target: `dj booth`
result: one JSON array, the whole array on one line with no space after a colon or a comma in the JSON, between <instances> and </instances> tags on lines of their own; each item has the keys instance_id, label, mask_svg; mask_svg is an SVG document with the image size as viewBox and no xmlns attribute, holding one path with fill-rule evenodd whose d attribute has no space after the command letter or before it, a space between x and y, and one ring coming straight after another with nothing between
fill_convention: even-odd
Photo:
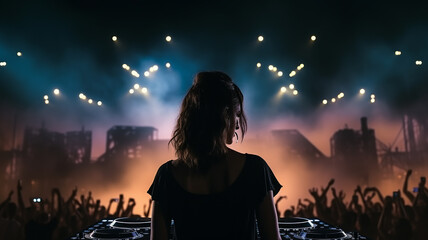
<instances>
[{"instance_id":1,"label":"dj booth","mask_svg":"<svg viewBox=\"0 0 428 240\"><path fill-rule=\"evenodd\" d=\"M90 239L95 240L101 240L108 239L112 240L116 239L125 240L150 240L150 218L117 218L115 219L105 219L89 227L82 232L71 237L72 240L86 240ZM293 218L279 218L279 225L280 233L282 239L293 240L365 240L368 239L357 232L345 232L339 228L334 227L318 219L311 219L295 217ZM174 224L172 221L170 239L174 240Z\"/></svg>"}]
</instances>

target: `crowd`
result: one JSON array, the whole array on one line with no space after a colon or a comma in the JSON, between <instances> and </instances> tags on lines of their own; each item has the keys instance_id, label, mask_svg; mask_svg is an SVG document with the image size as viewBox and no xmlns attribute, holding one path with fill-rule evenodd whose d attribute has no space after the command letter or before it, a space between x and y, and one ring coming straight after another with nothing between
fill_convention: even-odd
<instances>
[{"instance_id":1,"label":"crowd","mask_svg":"<svg viewBox=\"0 0 428 240\"><path fill-rule=\"evenodd\" d=\"M428 191L425 177L422 177L418 186L414 191L409 191L408 182L413 171L409 170L406 175L402 189L395 192L390 196L385 196L375 187L367 187L363 189L358 185L354 191L350 201L345 201L345 193L334 188L334 179L330 180L325 188L318 189L314 188L308 190L313 199L299 199L297 206L291 206L282 213L278 210L278 217L295 217L318 218L328 223L339 227L347 232L358 232L370 239L389 240L399 239L414 240L427 239L428 233ZM86 195L77 196L77 187L66 199L57 188L52 189L51 199L30 199L29 204L25 205L22 196L22 186L19 180L16 191L17 203L13 202L12 198L15 192L11 191L6 199L0 205L0 239L66 239L101 219L109 217L141 217L133 212L136 202L132 197L126 202L122 194L117 198L112 198L107 207L100 204L100 200L95 200L90 192ZM149 217L152 201L144 206L143 217ZM277 206L287 196L279 196L276 201ZM330 190L333 197L330 202L326 199ZM404 197L412 204L405 204Z\"/></svg>"},{"instance_id":2,"label":"crowd","mask_svg":"<svg viewBox=\"0 0 428 240\"><path fill-rule=\"evenodd\" d=\"M392 196L385 196L375 187L367 187L363 189L358 185L354 191L350 201L345 201L345 193L342 191L338 191L333 187L334 179L330 180L325 188L318 189L314 188L308 190L313 199L305 198L303 201L299 198L297 205L285 210L283 214L278 211L278 217L295 217L318 218L332 225L337 226L347 232L358 232L369 239L388 240L423 240L427 239L428 233L428 190L426 187L426 178L422 176L417 188L411 191L408 188L408 182L413 170L408 169L401 192L400 190L393 192ZM329 202L326 195L330 190L333 196L329 204ZM276 206L278 206L278 202L287 197L281 195L276 202ZM412 204L405 204L404 196Z\"/></svg>"},{"instance_id":3,"label":"crowd","mask_svg":"<svg viewBox=\"0 0 428 240\"><path fill-rule=\"evenodd\" d=\"M18 181L17 188L17 203L13 202L12 197L15 191L10 191L8 197L0 205L0 240L22 240L20 239L35 240L66 239L100 220L105 218L126 217L141 217L133 213L136 202L133 198L129 198L127 204L122 194L117 198L112 198L107 207L100 204L100 200L95 200L90 192L86 195L77 196L77 188L74 189L68 198L64 198L60 191L56 188L52 189L51 199L29 199L29 206L24 204L22 193L22 186L20 181ZM152 205L150 200L148 206L144 205L143 217L148 217ZM117 207L112 208L113 204Z\"/></svg>"}]
</instances>

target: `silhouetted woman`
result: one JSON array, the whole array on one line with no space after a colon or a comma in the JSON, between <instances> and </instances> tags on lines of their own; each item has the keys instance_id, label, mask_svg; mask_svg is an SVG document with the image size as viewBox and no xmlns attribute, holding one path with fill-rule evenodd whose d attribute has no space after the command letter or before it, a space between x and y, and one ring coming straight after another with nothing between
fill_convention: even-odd
<instances>
[{"instance_id":1,"label":"silhouetted woman","mask_svg":"<svg viewBox=\"0 0 428 240\"><path fill-rule=\"evenodd\" d=\"M243 96L241 91L227 74L220 72L200 72L196 76L192 85L183 100L180 112L170 144L175 147L177 159L169 161L160 167L148 192L154 201L153 206L151 229L151 239L168 239L171 221L174 220L176 236L178 240L205 239L257 239L257 225L262 239L280 239L277 218L273 200L273 196L278 193L281 186L264 160L259 156L248 154L243 154L228 148L226 144L232 144L234 137L238 138L237 130L241 131L241 141L246 131L247 124L243 108Z\"/></svg>"}]
</instances>

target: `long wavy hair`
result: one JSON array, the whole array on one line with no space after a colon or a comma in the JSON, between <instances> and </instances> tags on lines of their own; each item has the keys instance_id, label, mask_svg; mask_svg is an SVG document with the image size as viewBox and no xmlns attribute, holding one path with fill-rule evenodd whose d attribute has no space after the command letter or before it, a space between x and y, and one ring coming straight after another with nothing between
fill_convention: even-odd
<instances>
[{"instance_id":1,"label":"long wavy hair","mask_svg":"<svg viewBox=\"0 0 428 240\"><path fill-rule=\"evenodd\" d=\"M190 167L202 171L206 170L210 167L211 163L224 156L227 151L225 140L227 132L234 118L236 112L239 119L239 125L241 132L241 142L247 129L247 123L243 108L243 94L236 84L232 82L231 78L223 72L214 71L212 72L201 72L196 75L192 85L183 100L181 108L173 134L169 144L173 144L177 158Z\"/></svg>"}]
</instances>

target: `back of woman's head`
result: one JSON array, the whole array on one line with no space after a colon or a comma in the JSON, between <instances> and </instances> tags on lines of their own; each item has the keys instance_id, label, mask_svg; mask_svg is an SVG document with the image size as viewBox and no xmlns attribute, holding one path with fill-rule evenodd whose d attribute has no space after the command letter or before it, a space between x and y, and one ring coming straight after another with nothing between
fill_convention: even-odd
<instances>
[{"instance_id":1,"label":"back of woman's head","mask_svg":"<svg viewBox=\"0 0 428 240\"><path fill-rule=\"evenodd\" d=\"M234 84L229 76L221 72L200 72L195 76L194 81L183 100L180 111L172 138L170 142L175 148L178 159L184 161L189 167L204 170L216 159L225 154L227 150L225 140L225 136L230 127L235 120L235 116L239 118L239 126L241 130L241 140L245 133L247 125L245 116L243 112L243 95L239 88Z\"/></svg>"}]
</instances>

